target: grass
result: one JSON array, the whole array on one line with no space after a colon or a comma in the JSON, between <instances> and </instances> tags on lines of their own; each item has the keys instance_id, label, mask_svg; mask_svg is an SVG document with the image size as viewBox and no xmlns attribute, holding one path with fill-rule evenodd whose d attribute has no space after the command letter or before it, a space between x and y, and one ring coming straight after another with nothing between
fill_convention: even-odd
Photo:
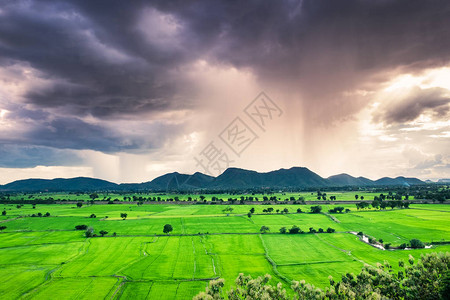
<instances>
[{"instance_id":1,"label":"grass","mask_svg":"<svg viewBox=\"0 0 450 300\"><path fill-rule=\"evenodd\" d=\"M261 214L266 205L232 205L233 211L225 214L222 210L228 206L218 205L95 205L78 208L74 205L38 205L34 210L30 204L19 209L14 205L1 205L8 212L0 220L7 227L0 235L0 276L4 279L0 289L0 298L9 299L25 298L30 299L62 298L67 299L189 299L207 286L209 279L220 277L226 279L226 289L232 286L239 272L255 276L267 274L272 276L272 283L282 282L287 289L290 285L282 280L305 280L322 288L328 286L328 274L337 279L347 272L358 273L364 263L373 265L388 260L394 266L399 259L407 260L409 253L418 258L422 252L450 251L450 245L441 245L431 249L396 251L383 251L363 243L348 231L360 231L394 245L418 238L425 242L450 241L450 205L412 205L410 209L377 211L373 210L357 211L354 205L340 205L352 209L349 214L333 214L338 223L325 214L293 213L299 208L309 212L309 205L279 205L271 207L281 210L288 207L289 214ZM278 233L281 227L289 228L295 225L308 232L309 227L326 229L330 227L336 229L336 233L284 235ZM75 231L74 226L82 224L92 226L97 235L101 229L109 232L105 237L86 238L82 231ZM162 229L165 224L171 224L175 230L168 235L164 235ZM258 230L264 225L270 228L269 233L260 235ZM28 215L48 212L51 217L31 217ZM257 212L248 218L247 213L253 206ZM120 218L120 213L128 213L126 220ZM322 205L325 212L333 205ZM96 214L98 218L88 218L92 214Z\"/></svg>"}]
</instances>

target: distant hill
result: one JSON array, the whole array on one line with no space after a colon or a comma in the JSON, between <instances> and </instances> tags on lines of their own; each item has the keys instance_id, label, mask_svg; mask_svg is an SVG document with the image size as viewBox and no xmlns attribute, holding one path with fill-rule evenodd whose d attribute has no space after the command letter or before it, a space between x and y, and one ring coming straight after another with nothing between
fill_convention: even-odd
<instances>
[{"instance_id":1,"label":"distant hill","mask_svg":"<svg viewBox=\"0 0 450 300\"><path fill-rule=\"evenodd\" d=\"M1 186L0 185L0 190L11 191L24 191L28 192L33 191L83 191L106 190L113 190L118 188L118 185L114 183L99 179L83 177L76 177L78 178L64 179L61 178L49 180L45 179L32 179L20 180Z\"/></svg>"},{"instance_id":2,"label":"distant hill","mask_svg":"<svg viewBox=\"0 0 450 300\"><path fill-rule=\"evenodd\" d=\"M18 180L0 187L0 191L115 191L143 191L150 190L154 191L207 189L214 190L220 189L225 190L231 190L255 188L311 188L357 186L405 186L425 184L426 183L416 178L396 177L397 178L384 177L374 181L364 177L356 177L346 174L341 174L324 178L304 167L295 167L288 169L283 169L262 173L250 170L235 168L229 168L215 178L198 172L191 175L175 172L162 175L149 182L117 184L99 179L82 177L67 179L55 179L51 180L37 179Z\"/></svg>"},{"instance_id":3,"label":"distant hill","mask_svg":"<svg viewBox=\"0 0 450 300\"><path fill-rule=\"evenodd\" d=\"M373 181L367 178L363 177L359 177L357 178L347 174L341 174L337 175L331 176L327 178L330 185L338 187L341 186L363 186L374 185Z\"/></svg>"}]
</instances>

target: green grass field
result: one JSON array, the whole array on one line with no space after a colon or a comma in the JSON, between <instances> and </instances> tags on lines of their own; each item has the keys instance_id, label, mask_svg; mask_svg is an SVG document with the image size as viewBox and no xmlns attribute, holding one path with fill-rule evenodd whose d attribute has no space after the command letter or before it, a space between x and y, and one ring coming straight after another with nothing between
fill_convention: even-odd
<instances>
[{"instance_id":1,"label":"green grass field","mask_svg":"<svg viewBox=\"0 0 450 300\"><path fill-rule=\"evenodd\" d=\"M232 286L239 272L255 276L271 274L273 283L281 282L288 289L292 280L304 280L322 288L328 286L328 275L338 279L346 272L358 273L364 264L374 264L388 260L395 266L399 259L407 260L409 253L418 258L422 252L450 251L450 244L434 245L431 249L409 250L379 250L361 241L349 231L361 232L395 246L415 238L431 244L440 241L450 242L450 206L437 204L413 204L410 209L399 209L380 211L371 210L357 211L354 205L342 205L352 211L345 214L333 214L334 219L326 214L295 213L298 208L309 213L309 205L275 205L274 209L289 209L289 214L262 214L262 210L270 206L231 205L232 212L223 212L225 205L173 205L155 204L138 206L129 204L85 205L78 209L74 204L55 205L38 205L33 209L31 203L19 208L14 205L0 205L0 209L7 211L1 218L0 225L8 227L0 233L0 276L4 279L0 289L0 299L190 299L205 288L211 279L221 277L226 280L226 289ZM304 230L333 227L336 233L304 234L279 234L280 227L291 228L294 224ZM86 238L83 231L74 230L75 226L82 224L93 227L96 235L102 230L109 232L103 237ZM162 229L165 224L170 224L174 227L170 235L164 235ZM270 227L268 234L258 234L262 225ZM44 214L49 211L50 217L29 217L40 212ZM246 215L253 206L256 211L250 218ZM334 206L323 205L324 213ZM125 221L120 217L120 213L128 213ZM92 213L97 218L89 218Z\"/></svg>"}]
</instances>

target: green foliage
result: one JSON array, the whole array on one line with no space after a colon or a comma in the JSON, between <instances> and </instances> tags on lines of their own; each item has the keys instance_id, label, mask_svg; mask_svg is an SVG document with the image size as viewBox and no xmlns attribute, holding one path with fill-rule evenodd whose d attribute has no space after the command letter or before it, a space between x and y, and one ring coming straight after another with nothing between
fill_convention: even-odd
<instances>
[{"instance_id":1,"label":"green foliage","mask_svg":"<svg viewBox=\"0 0 450 300\"><path fill-rule=\"evenodd\" d=\"M336 230L330 227L328 227L326 232L329 233L334 233L335 231Z\"/></svg>"},{"instance_id":2,"label":"green foliage","mask_svg":"<svg viewBox=\"0 0 450 300\"><path fill-rule=\"evenodd\" d=\"M320 213L322 211L322 207L319 205L315 206L312 206L310 207L311 213Z\"/></svg>"},{"instance_id":3,"label":"green foliage","mask_svg":"<svg viewBox=\"0 0 450 300\"><path fill-rule=\"evenodd\" d=\"M107 234L108 234L108 232L104 230L102 230L99 232L102 237Z\"/></svg>"},{"instance_id":4,"label":"green foliage","mask_svg":"<svg viewBox=\"0 0 450 300\"><path fill-rule=\"evenodd\" d=\"M298 226L294 225L289 229L289 233L292 234L296 234L300 232L301 232L301 230Z\"/></svg>"},{"instance_id":5,"label":"green foliage","mask_svg":"<svg viewBox=\"0 0 450 300\"><path fill-rule=\"evenodd\" d=\"M92 227L88 227L85 232L85 237L86 237L88 238L93 236L94 230Z\"/></svg>"},{"instance_id":6,"label":"green foliage","mask_svg":"<svg viewBox=\"0 0 450 300\"><path fill-rule=\"evenodd\" d=\"M2 231L6 229L8 227L3 225L1 226L0 227L0 231Z\"/></svg>"},{"instance_id":7,"label":"green foliage","mask_svg":"<svg viewBox=\"0 0 450 300\"><path fill-rule=\"evenodd\" d=\"M265 233L271 230L270 229L270 228L266 226L261 226L260 231L260 232L264 234Z\"/></svg>"},{"instance_id":8,"label":"green foliage","mask_svg":"<svg viewBox=\"0 0 450 300\"><path fill-rule=\"evenodd\" d=\"M411 248L416 249L420 248L424 248L425 246L425 244L421 241L417 239L412 239L411 241L410 239L410 244Z\"/></svg>"},{"instance_id":9,"label":"green foliage","mask_svg":"<svg viewBox=\"0 0 450 300\"><path fill-rule=\"evenodd\" d=\"M449 281L450 253L446 253L434 253L422 255L416 265L411 257L409 266L399 263L401 269L397 272L393 272L392 267L389 263L379 264L375 267L365 265L359 274L346 273L339 282L335 282L333 278L329 275L330 286L325 291L303 281L293 281L291 287L294 292L294 297L288 297L280 282L275 287L269 284L271 277L267 274L254 279L250 276L245 276L241 273L236 280L236 287L229 290L227 294L229 299L329 299L404 299L408 300L419 299L448 299ZM223 281L218 280L212 282L205 292L199 294L193 299L226 299L222 296ZM211 286L215 286L217 281L222 283L218 288L211 289Z\"/></svg>"},{"instance_id":10,"label":"green foliage","mask_svg":"<svg viewBox=\"0 0 450 300\"><path fill-rule=\"evenodd\" d=\"M86 225L76 225L75 228L77 230L85 230L89 227Z\"/></svg>"},{"instance_id":11,"label":"green foliage","mask_svg":"<svg viewBox=\"0 0 450 300\"><path fill-rule=\"evenodd\" d=\"M167 234L168 234L173 231L173 228L171 224L165 224L163 230L164 233Z\"/></svg>"}]
</instances>

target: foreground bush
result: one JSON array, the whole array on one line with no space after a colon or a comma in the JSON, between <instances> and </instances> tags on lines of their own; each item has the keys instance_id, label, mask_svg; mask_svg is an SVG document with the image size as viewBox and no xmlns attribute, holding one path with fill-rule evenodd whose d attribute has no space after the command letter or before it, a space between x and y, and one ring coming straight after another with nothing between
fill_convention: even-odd
<instances>
[{"instance_id":1,"label":"foreground bush","mask_svg":"<svg viewBox=\"0 0 450 300\"><path fill-rule=\"evenodd\" d=\"M221 279L211 281L205 292L200 293L194 297L195 300L208 299L225 299L225 294L230 299L334 299L449 299L450 283L449 269L450 265L450 253L434 253L422 255L418 262L414 263L414 258L410 255L407 265L403 261L399 261L400 270L395 272L389 263L379 264L375 267L365 265L358 275L348 273L342 276L342 280L336 283L330 275L330 287L324 291L302 281L293 281L291 287L294 292L294 297L289 297L279 282L275 287L269 284L271 277L267 274L254 279L250 276L239 275L235 282L236 286L226 293L222 291L225 281Z\"/></svg>"}]
</instances>

